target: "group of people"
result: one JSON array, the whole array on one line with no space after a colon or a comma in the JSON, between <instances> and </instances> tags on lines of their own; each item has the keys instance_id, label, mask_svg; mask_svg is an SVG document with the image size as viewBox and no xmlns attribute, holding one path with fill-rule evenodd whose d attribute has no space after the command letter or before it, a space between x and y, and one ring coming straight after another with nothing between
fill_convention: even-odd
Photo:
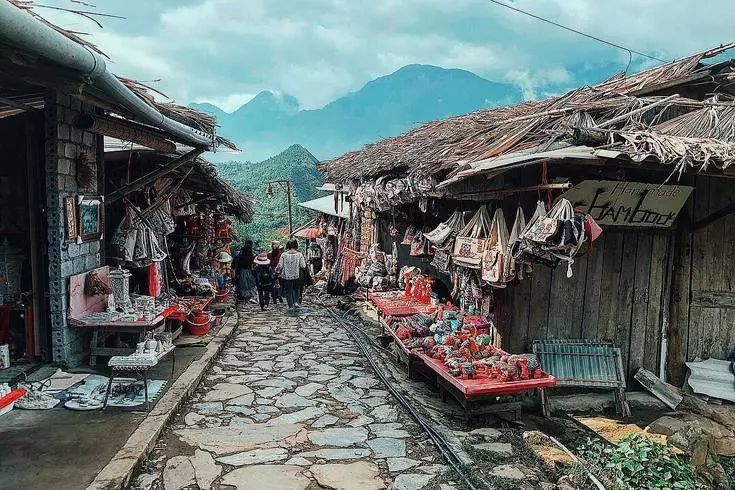
<instances>
[{"instance_id":1,"label":"group of people","mask_svg":"<svg viewBox=\"0 0 735 490\"><path fill-rule=\"evenodd\" d=\"M270 253L254 253L252 240L246 241L235 264L235 276L238 280L237 289L238 298L255 302L256 294L261 310L265 310L270 304L283 303L284 297L290 311L298 309L302 302L303 288L311 283L311 275L304 256L299 250L299 245L297 239L292 239L286 243L285 252L278 241L272 242Z\"/></svg>"}]
</instances>

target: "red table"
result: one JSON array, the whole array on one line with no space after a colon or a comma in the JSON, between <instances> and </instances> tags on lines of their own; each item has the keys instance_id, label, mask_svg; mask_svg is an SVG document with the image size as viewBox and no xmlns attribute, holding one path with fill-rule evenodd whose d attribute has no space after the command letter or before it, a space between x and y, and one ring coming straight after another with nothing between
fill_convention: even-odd
<instances>
[{"instance_id":1,"label":"red table","mask_svg":"<svg viewBox=\"0 0 735 490\"><path fill-rule=\"evenodd\" d=\"M487 378L464 379L453 376L449 372L449 368L440 360L432 358L423 352L414 349L412 355L423 361L424 365L435 374L438 387L444 401L447 393L451 394L465 410L465 418L468 422L472 414L480 414L513 411L517 420L520 416L521 404L518 396L533 389L550 387L556 385L556 379L552 376L536 379L518 381L500 382ZM490 399L496 399L501 396L515 396L515 401L487 405L480 408L475 406L475 402Z\"/></svg>"}]
</instances>

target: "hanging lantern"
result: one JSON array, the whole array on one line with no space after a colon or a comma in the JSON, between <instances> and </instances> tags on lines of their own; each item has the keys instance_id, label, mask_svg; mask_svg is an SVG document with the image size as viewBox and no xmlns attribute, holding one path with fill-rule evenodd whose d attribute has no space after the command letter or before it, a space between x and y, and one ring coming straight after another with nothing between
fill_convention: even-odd
<instances>
[{"instance_id":1,"label":"hanging lantern","mask_svg":"<svg viewBox=\"0 0 735 490\"><path fill-rule=\"evenodd\" d=\"M127 312L132 310L132 303L129 294L129 279L132 275L129 271L118 266L118 268L111 271L109 275L110 286L112 289L115 310Z\"/></svg>"}]
</instances>

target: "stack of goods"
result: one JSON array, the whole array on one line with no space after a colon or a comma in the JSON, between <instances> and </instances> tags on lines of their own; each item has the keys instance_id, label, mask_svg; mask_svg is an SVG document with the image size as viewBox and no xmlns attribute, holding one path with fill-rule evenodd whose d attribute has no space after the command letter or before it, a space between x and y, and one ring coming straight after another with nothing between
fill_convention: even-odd
<instances>
[{"instance_id":1,"label":"stack of goods","mask_svg":"<svg viewBox=\"0 0 735 490\"><path fill-rule=\"evenodd\" d=\"M363 259L360 265L355 271L355 279L357 283L366 288L372 289L376 291L383 291L393 289L398 285L397 268L397 251L394 246L394 253L389 255L379 249L378 245L373 245L370 250L369 254Z\"/></svg>"},{"instance_id":2,"label":"stack of goods","mask_svg":"<svg viewBox=\"0 0 735 490\"><path fill-rule=\"evenodd\" d=\"M509 382L545 378L549 376L541 370L540 363L534 354L510 354L492 345L490 335L478 335L475 328L464 327L459 330L443 336L441 342L429 347L428 342L421 346L428 355L435 359L441 360L447 367L451 375L465 379L486 378L498 382Z\"/></svg>"}]
</instances>

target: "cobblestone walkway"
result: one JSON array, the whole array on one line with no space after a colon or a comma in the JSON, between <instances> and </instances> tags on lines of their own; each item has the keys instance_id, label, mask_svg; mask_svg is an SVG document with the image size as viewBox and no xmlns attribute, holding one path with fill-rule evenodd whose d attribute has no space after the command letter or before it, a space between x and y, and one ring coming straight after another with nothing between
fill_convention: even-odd
<instances>
[{"instance_id":1,"label":"cobblestone walkway","mask_svg":"<svg viewBox=\"0 0 735 490\"><path fill-rule=\"evenodd\" d=\"M453 489L439 454L421 430L393 400L372 372L353 341L323 310L303 311L300 316L289 316L281 308L263 313L249 305L240 309L240 328L204 380L203 386L181 412L168 433L164 434L135 484L138 488L174 490L186 488L286 489L290 490L327 488L365 490L391 488L398 490L429 489Z\"/></svg>"}]
</instances>

